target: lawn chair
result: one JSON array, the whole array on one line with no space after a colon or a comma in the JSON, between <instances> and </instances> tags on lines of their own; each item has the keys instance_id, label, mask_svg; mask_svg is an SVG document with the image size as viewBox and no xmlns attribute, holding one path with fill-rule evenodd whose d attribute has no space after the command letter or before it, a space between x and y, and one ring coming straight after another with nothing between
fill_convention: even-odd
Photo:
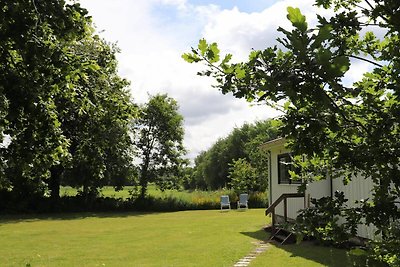
<instances>
[{"instance_id":1,"label":"lawn chair","mask_svg":"<svg viewBox=\"0 0 400 267\"><path fill-rule=\"evenodd\" d=\"M221 201L221 211L224 210L230 210L231 208L229 197L228 195L224 195L220 197Z\"/></svg>"},{"instance_id":2,"label":"lawn chair","mask_svg":"<svg viewBox=\"0 0 400 267\"><path fill-rule=\"evenodd\" d=\"M240 194L239 199L239 201L237 203L237 208L240 209L248 209L248 194Z\"/></svg>"}]
</instances>

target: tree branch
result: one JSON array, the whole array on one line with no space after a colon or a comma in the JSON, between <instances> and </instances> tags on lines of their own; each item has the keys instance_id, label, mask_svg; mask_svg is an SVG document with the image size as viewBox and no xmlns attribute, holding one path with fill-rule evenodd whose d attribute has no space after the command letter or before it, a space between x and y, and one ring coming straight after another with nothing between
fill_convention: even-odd
<instances>
[{"instance_id":1,"label":"tree branch","mask_svg":"<svg viewBox=\"0 0 400 267\"><path fill-rule=\"evenodd\" d=\"M388 28L390 26L387 24L371 23L361 23L360 21L360 26L375 26L384 28Z\"/></svg>"},{"instance_id":2,"label":"tree branch","mask_svg":"<svg viewBox=\"0 0 400 267\"><path fill-rule=\"evenodd\" d=\"M368 1L370 0L365 0L365 1L369 6L371 9L374 9L374 6Z\"/></svg>"},{"instance_id":3,"label":"tree branch","mask_svg":"<svg viewBox=\"0 0 400 267\"><path fill-rule=\"evenodd\" d=\"M205 60L209 67L210 67L217 70L218 71L224 74L223 68L222 70L220 67L216 66L212 63L210 62L206 56L201 56L202 59Z\"/></svg>"},{"instance_id":4,"label":"tree branch","mask_svg":"<svg viewBox=\"0 0 400 267\"><path fill-rule=\"evenodd\" d=\"M383 16L381 15L377 16L379 17L389 24L390 24L389 20ZM376 8L368 1L370 0L365 0L365 2L369 5L372 10ZM383 8L385 7L383 7L377 3L378 6Z\"/></svg>"},{"instance_id":5,"label":"tree branch","mask_svg":"<svg viewBox=\"0 0 400 267\"><path fill-rule=\"evenodd\" d=\"M353 55L349 55L345 54L343 55L349 57L356 59L367 62L381 68L385 65L382 65L378 63L368 59Z\"/></svg>"},{"instance_id":6,"label":"tree branch","mask_svg":"<svg viewBox=\"0 0 400 267\"><path fill-rule=\"evenodd\" d=\"M359 122L354 120L349 119L346 115L333 99L329 96L325 90L322 90L322 92L328 99L333 106L334 110L346 121L352 123L353 123L359 126L369 135L370 135L370 131L363 125Z\"/></svg>"}]
</instances>

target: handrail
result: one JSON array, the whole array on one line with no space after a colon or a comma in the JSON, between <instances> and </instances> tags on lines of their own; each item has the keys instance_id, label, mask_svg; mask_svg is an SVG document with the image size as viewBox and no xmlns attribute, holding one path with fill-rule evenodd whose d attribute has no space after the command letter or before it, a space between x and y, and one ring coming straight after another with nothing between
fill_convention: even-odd
<instances>
[{"instance_id":1,"label":"handrail","mask_svg":"<svg viewBox=\"0 0 400 267\"><path fill-rule=\"evenodd\" d=\"M284 194L283 194L276 200L274 202L271 206L268 207L265 213L266 217L269 213L272 213L272 232L275 232L275 210L276 206L280 204L283 200L284 202L284 219L286 223L287 221L287 198L294 198L305 197L305 194L303 193L286 193Z\"/></svg>"},{"instance_id":2,"label":"handrail","mask_svg":"<svg viewBox=\"0 0 400 267\"><path fill-rule=\"evenodd\" d=\"M268 207L265 213L266 216L274 210L277 205L279 205L281 201L288 198L292 198L305 197L305 194L303 193L284 193L276 200L275 200L273 204Z\"/></svg>"}]
</instances>

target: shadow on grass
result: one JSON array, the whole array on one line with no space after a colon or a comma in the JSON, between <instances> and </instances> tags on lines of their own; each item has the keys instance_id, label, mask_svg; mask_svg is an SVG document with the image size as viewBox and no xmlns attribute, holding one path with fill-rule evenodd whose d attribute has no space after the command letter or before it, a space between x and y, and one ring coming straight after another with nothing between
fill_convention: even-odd
<instances>
[{"instance_id":1,"label":"shadow on grass","mask_svg":"<svg viewBox=\"0 0 400 267\"><path fill-rule=\"evenodd\" d=\"M260 229L260 230L253 232L239 232L242 234L252 238L255 239L262 241L267 241L269 238L270 234L265 231L264 229Z\"/></svg>"},{"instance_id":2,"label":"shadow on grass","mask_svg":"<svg viewBox=\"0 0 400 267\"><path fill-rule=\"evenodd\" d=\"M359 256L351 255L347 249L341 249L330 247L318 245L308 241L306 241L299 244L283 245L271 244L278 248L290 253L290 257L299 257L304 258L311 261L316 262L325 266L336 267L350 266L363 267L378 267L385 266L373 261L369 260L364 256Z\"/></svg>"},{"instance_id":3,"label":"shadow on grass","mask_svg":"<svg viewBox=\"0 0 400 267\"><path fill-rule=\"evenodd\" d=\"M354 266L355 267L385 267L385 265L379 263L368 259L364 256L359 256L351 255L347 249L342 249L331 247L326 246L318 245L313 242L309 241L305 241L299 244L281 245L275 242L269 243L279 249L283 250L289 253L290 257L298 257L306 259L320 264L325 266L334 267ZM271 234L267 232L263 229L252 232L241 232L241 234L245 235L257 240L264 241L268 241Z\"/></svg>"},{"instance_id":4,"label":"shadow on grass","mask_svg":"<svg viewBox=\"0 0 400 267\"><path fill-rule=\"evenodd\" d=\"M34 222L40 220L76 220L88 218L125 218L134 216L139 217L149 215L155 215L161 212L74 212L72 213L48 214L26 214L10 215L6 215L0 216L0 224L10 224L24 222Z\"/></svg>"}]
</instances>

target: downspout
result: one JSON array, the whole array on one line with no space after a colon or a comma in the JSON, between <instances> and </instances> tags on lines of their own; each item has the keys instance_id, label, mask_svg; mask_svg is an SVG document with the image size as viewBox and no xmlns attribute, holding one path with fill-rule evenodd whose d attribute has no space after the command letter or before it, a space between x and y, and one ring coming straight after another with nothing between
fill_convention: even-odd
<instances>
[{"instance_id":1,"label":"downspout","mask_svg":"<svg viewBox=\"0 0 400 267\"><path fill-rule=\"evenodd\" d=\"M330 181L330 196L332 200L334 194L333 193L333 181L332 176L330 172L329 172L326 174L330 177L328 177Z\"/></svg>"},{"instance_id":2,"label":"downspout","mask_svg":"<svg viewBox=\"0 0 400 267\"><path fill-rule=\"evenodd\" d=\"M268 150L268 160L269 164L268 168L269 178L268 176L269 182L268 180L269 194L269 201L268 205L271 205L272 201L272 170L272 159L271 150Z\"/></svg>"}]
</instances>

